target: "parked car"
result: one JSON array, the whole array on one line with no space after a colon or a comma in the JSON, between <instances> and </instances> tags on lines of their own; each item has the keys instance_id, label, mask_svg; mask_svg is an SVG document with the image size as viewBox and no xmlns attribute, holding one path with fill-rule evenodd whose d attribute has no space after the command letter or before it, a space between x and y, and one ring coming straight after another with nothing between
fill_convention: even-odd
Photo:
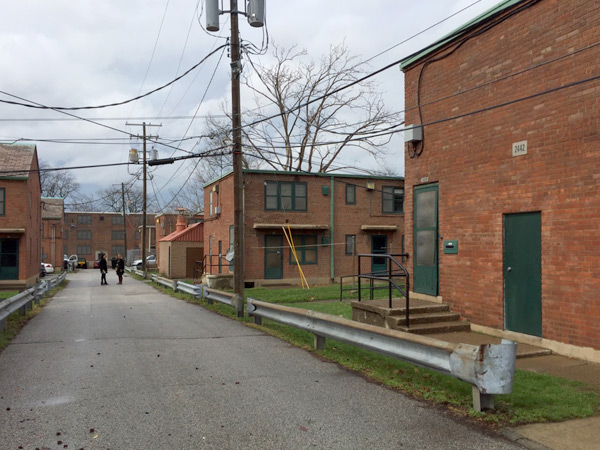
<instances>
[{"instance_id":1,"label":"parked car","mask_svg":"<svg viewBox=\"0 0 600 450\"><path fill-rule=\"evenodd\" d=\"M157 263L156 259L156 255L150 255L146 257L146 268L152 267L156 267ZM134 260L132 266L139 270L143 269L142 268L142 259L137 259L139 260Z\"/></svg>"},{"instance_id":2,"label":"parked car","mask_svg":"<svg viewBox=\"0 0 600 450\"><path fill-rule=\"evenodd\" d=\"M44 277L46 276L46 272L45 267L43 263L41 263L40 272L40 277Z\"/></svg>"},{"instance_id":3,"label":"parked car","mask_svg":"<svg viewBox=\"0 0 600 450\"><path fill-rule=\"evenodd\" d=\"M43 267L44 266L46 274L54 273L54 268L52 264L48 263L42 263Z\"/></svg>"},{"instance_id":4,"label":"parked car","mask_svg":"<svg viewBox=\"0 0 600 450\"><path fill-rule=\"evenodd\" d=\"M94 263L93 267L95 268L93 269L99 269L99 260L95 260Z\"/></svg>"},{"instance_id":5,"label":"parked car","mask_svg":"<svg viewBox=\"0 0 600 450\"><path fill-rule=\"evenodd\" d=\"M77 267L80 268L87 269L88 267L86 258L80 257L82 258L78 258L77 263Z\"/></svg>"}]
</instances>

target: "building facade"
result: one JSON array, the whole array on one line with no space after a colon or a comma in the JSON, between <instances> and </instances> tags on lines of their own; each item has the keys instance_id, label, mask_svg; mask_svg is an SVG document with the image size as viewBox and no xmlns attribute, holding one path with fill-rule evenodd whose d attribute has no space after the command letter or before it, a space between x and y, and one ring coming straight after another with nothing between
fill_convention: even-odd
<instances>
[{"instance_id":1,"label":"building facade","mask_svg":"<svg viewBox=\"0 0 600 450\"><path fill-rule=\"evenodd\" d=\"M556 0L526 1L508 0L431 46L404 60L401 66L405 74L406 124L424 124L422 131L410 132L406 149L406 241L412 255L412 285L416 293L443 300L473 323L473 329L530 339L532 343L548 345L559 351L562 344L591 348L590 355L600 356L600 250L597 233L600 228L600 81L596 78L600 72L600 10L594 0Z\"/></svg>"},{"instance_id":2,"label":"building facade","mask_svg":"<svg viewBox=\"0 0 600 450\"><path fill-rule=\"evenodd\" d=\"M65 227L64 204L64 199L60 198L50 198L42 197L41 201L42 217L42 228L41 232L42 238L42 261L50 263L57 269L63 268L64 254L64 235Z\"/></svg>"},{"instance_id":3,"label":"building facade","mask_svg":"<svg viewBox=\"0 0 600 450\"><path fill-rule=\"evenodd\" d=\"M104 212L65 212L65 236L64 253L68 255L74 254L87 259L88 263L98 259L101 253L106 254L109 260L119 254L126 255L126 250L140 249L142 243L141 234L143 217L142 213L128 214L124 217L122 213ZM153 214L147 214L147 254L155 254L156 243L154 222L155 218Z\"/></svg>"},{"instance_id":4,"label":"building facade","mask_svg":"<svg viewBox=\"0 0 600 450\"><path fill-rule=\"evenodd\" d=\"M0 144L0 161L2 161L2 171L0 175L0 289L20 289L34 285L39 279L41 259L41 192L37 149L35 145L8 145Z\"/></svg>"},{"instance_id":5,"label":"building facade","mask_svg":"<svg viewBox=\"0 0 600 450\"><path fill-rule=\"evenodd\" d=\"M158 266L160 274L170 279L194 279L199 278L202 274L197 271L200 267L204 257L203 228L203 223L199 222L188 224L188 218L182 214L177 216L176 230L159 240L157 248L158 251L157 256Z\"/></svg>"},{"instance_id":6,"label":"building facade","mask_svg":"<svg viewBox=\"0 0 600 450\"><path fill-rule=\"evenodd\" d=\"M340 276L353 275L358 272L357 262L359 253L403 253L404 194L402 177L373 177L337 174L311 174L274 171L244 170L244 239L245 281L248 286L262 284L300 284L299 264L309 283L324 284L339 280ZM227 274L233 272L233 175L230 173L204 186L205 211L204 236L205 271L210 274ZM382 268L378 257L372 263L376 271ZM291 251L289 238L294 244L296 255Z\"/></svg>"}]
</instances>

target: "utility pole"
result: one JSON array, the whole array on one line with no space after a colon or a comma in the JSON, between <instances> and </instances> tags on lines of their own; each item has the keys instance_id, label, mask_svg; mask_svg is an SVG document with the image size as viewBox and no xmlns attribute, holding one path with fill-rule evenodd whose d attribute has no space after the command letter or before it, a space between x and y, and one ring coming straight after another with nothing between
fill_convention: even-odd
<instances>
[{"instance_id":1,"label":"utility pole","mask_svg":"<svg viewBox=\"0 0 600 450\"><path fill-rule=\"evenodd\" d=\"M146 142L148 138L157 138L157 136L146 136L146 127L159 127L162 125L155 125L143 123L139 124L125 123L129 126L143 126L143 137L142 135L143 143L143 206L142 241L141 248L142 246L142 265L143 277L147 278L146 257L147 211L147 162L146 149L147 147Z\"/></svg>"},{"instance_id":2,"label":"utility pole","mask_svg":"<svg viewBox=\"0 0 600 450\"><path fill-rule=\"evenodd\" d=\"M124 243L125 255L124 253L125 261L127 258L127 230L126 213L125 192L124 187L124 183L121 183L122 187L122 203L124 227Z\"/></svg>"},{"instance_id":3,"label":"utility pole","mask_svg":"<svg viewBox=\"0 0 600 450\"><path fill-rule=\"evenodd\" d=\"M205 0L206 30L211 31L219 31L219 14L230 13L231 17L231 28L230 49L232 77L232 122L233 156L234 208L234 288L236 296L236 308L238 317L243 317L244 287L244 243L243 184L241 114L240 87L240 78L242 69L239 39L238 19L240 14L246 16L250 25L254 27L264 27L264 0L248 0L246 11L238 11L238 0L230 0L230 11L219 11L219 0Z\"/></svg>"},{"instance_id":4,"label":"utility pole","mask_svg":"<svg viewBox=\"0 0 600 450\"><path fill-rule=\"evenodd\" d=\"M237 4L237 0L230 0L231 20L231 48L232 106L233 162L234 206L234 291L238 295L237 316L243 318L244 280L244 248L243 241L244 237L243 194L242 140L241 129L240 77L242 68L240 58L239 38Z\"/></svg>"}]
</instances>

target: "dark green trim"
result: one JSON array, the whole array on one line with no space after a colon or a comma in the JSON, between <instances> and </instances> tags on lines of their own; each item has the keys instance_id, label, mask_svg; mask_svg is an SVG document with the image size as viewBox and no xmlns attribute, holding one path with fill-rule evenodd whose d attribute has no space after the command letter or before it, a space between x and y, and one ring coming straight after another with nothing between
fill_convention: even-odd
<instances>
[{"instance_id":1,"label":"dark green trim","mask_svg":"<svg viewBox=\"0 0 600 450\"><path fill-rule=\"evenodd\" d=\"M457 39L472 29L478 26L492 17L517 4L525 0L505 0L486 11L428 46L408 56L400 62L400 69L404 70L409 66L417 62L424 57L432 53L443 46Z\"/></svg>"},{"instance_id":2,"label":"dark green trim","mask_svg":"<svg viewBox=\"0 0 600 450\"><path fill-rule=\"evenodd\" d=\"M306 172L302 171L286 171L268 170L244 169L243 174L269 174L281 176L312 176L330 178L349 178L373 180L404 180L404 177L400 176L365 175L337 173ZM227 177L232 176L233 171L228 171L228 172L202 185L205 188Z\"/></svg>"},{"instance_id":3,"label":"dark green trim","mask_svg":"<svg viewBox=\"0 0 600 450\"><path fill-rule=\"evenodd\" d=\"M0 192L2 193L0 203L0 216L5 216L6 212L6 192L5 188L0 188Z\"/></svg>"},{"instance_id":4,"label":"dark green trim","mask_svg":"<svg viewBox=\"0 0 600 450\"><path fill-rule=\"evenodd\" d=\"M300 264L305 265L314 265L318 264L318 235L295 235L291 237L294 240L296 252ZM306 262L306 251L314 249L315 255L315 262ZM290 248L289 255L289 265L296 265L296 261L294 260L293 253ZM314 243L306 243L307 238L314 238ZM301 241L300 245L296 245L296 239L299 239ZM308 249L305 247L309 247Z\"/></svg>"},{"instance_id":5,"label":"dark green trim","mask_svg":"<svg viewBox=\"0 0 600 450\"><path fill-rule=\"evenodd\" d=\"M356 185L352 184L346 184L345 199L345 203L348 204L356 204ZM349 191L351 194L352 199L349 199Z\"/></svg>"},{"instance_id":6,"label":"dark green trim","mask_svg":"<svg viewBox=\"0 0 600 450\"><path fill-rule=\"evenodd\" d=\"M396 186L382 186L381 190L382 192L382 213L389 214L403 214L404 206L404 188ZM395 190L397 189L402 190L401 199L402 197L402 204L400 210L395 210L396 196ZM386 200L390 201L391 199L392 205L392 209L386 209L385 204L386 206ZM391 196L391 198L386 199L386 196ZM385 191L391 189L391 192L387 192ZM397 196L400 198L400 195Z\"/></svg>"},{"instance_id":7,"label":"dark green trim","mask_svg":"<svg viewBox=\"0 0 600 450\"><path fill-rule=\"evenodd\" d=\"M265 211L295 211L306 212L308 208L308 186L306 182L270 181L265 181L264 186L264 207ZM287 196L282 195L282 186L291 186L291 194ZM290 208L284 208L282 198L290 198L291 202ZM305 195L301 196L297 194L297 188L302 185L304 188ZM268 207L268 200L270 199L276 202L276 207ZM297 205L301 199L304 199L304 208L302 208ZM269 188L273 189L273 185L275 190L275 194L268 192Z\"/></svg>"}]
</instances>

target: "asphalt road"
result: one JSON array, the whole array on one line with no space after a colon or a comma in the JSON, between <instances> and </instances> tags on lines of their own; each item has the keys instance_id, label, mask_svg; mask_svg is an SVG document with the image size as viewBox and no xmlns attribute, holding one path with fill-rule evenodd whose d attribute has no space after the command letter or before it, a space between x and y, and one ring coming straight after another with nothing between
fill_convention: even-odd
<instances>
[{"instance_id":1,"label":"asphalt road","mask_svg":"<svg viewBox=\"0 0 600 450\"><path fill-rule=\"evenodd\" d=\"M116 285L116 275L108 274L109 286L101 286L97 269L69 275L70 284L35 317L0 356L0 450L16 449L243 449L515 449L521 447L499 436L469 425L431 407L374 384L277 339L206 310L162 294L142 282L126 277L123 285Z\"/></svg>"}]
</instances>

